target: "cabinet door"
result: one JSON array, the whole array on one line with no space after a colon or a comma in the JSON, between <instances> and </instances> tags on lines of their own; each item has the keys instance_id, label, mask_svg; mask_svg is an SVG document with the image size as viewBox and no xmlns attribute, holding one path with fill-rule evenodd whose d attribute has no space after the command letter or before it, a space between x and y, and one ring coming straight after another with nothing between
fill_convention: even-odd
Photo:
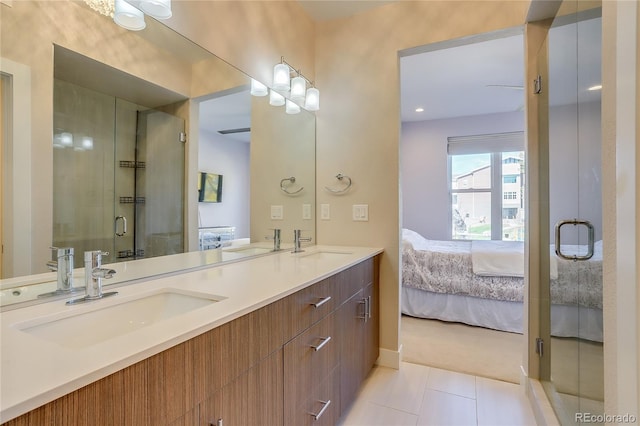
<instances>
[{"instance_id":1,"label":"cabinet door","mask_svg":"<svg viewBox=\"0 0 640 426\"><path fill-rule=\"evenodd\" d=\"M200 426L213 426L224 425L231 426L254 425L270 425L278 426L283 424L283 364L282 351L279 350L231 382L218 391L211 397L200 404Z\"/></svg>"},{"instance_id":2,"label":"cabinet door","mask_svg":"<svg viewBox=\"0 0 640 426\"><path fill-rule=\"evenodd\" d=\"M360 290L342 306L338 312L339 313L341 329L341 357L340 364L341 372L340 377L341 387L341 411L345 410L353 400L363 378L363 361L364 329L365 299L363 296L363 290Z\"/></svg>"}]
</instances>

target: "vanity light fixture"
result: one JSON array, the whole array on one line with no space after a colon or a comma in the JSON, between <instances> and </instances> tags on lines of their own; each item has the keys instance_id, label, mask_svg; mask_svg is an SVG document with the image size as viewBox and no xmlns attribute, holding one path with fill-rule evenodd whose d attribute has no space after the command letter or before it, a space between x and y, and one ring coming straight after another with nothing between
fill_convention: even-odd
<instances>
[{"instance_id":1,"label":"vanity light fixture","mask_svg":"<svg viewBox=\"0 0 640 426\"><path fill-rule=\"evenodd\" d=\"M285 105L285 97L280 94L274 90L272 90L274 89L270 90L270 102L269 100L270 105L275 106L280 106Z\"/></svg>"},{"instance_id":2,"label":"vanity light fixture","mask_svg":"<svg viewBox=\"0 0 640 426\"><path fill-rule=\"evenodd\" d=\"M289 67L286 63L282 62L274 66L273 84L273 88L280 91L290 91L290 71Z\"/></svg>"},{"instance_id":3,"label":"vanity light fixture","mask_svg":"<svg viewBox=\"0 0 640 426\"><path fill-rule=\"evenodd\" d=\"M290 114L298 114L300 111L300 106L296 104L296 103L288 99L286 99L285 113Z\"/></svg>"},{"instance_id":4,"label":"vanity light fixture","mask_svg":"<svg viewBox=\"0 0 640 426\"><path fill-rule=\"evenodd\" d=\"M304 101L305 97L306 89L306 82L304 78L298 75L291 80L291 99L295 101Z\"/></svg>"},{"instance_id":5,"label":"vanity light fixture","mask_svg":"<svg viewBox=\"0 0 640 426\"><path fill-rule=\"evenodd\" d=\"M269 93L267 86L256 80L252 78L251 81L251 87L250 91L251 95L260 97L268 95Z\"/></svg>"},{"instance_id":6,"label":"vanity light fixture","mask_svg":"<svg viewBox=\"0 0 640 426\"><path fill-rule=\"evenodd\" d=\"M319 90L314 87L310 87L306 92L305 104L305 108L310 111L319 111Z\"/></svg>"},{"instance_id":7,"label":"vanity light fixture","mask_svg":"<svg viewBox=\"0 0 640 426\"><path fill-rule=\"evenodd\" d=\"M129 30L136 31L142 30L146 27L146 23L144 19L144 13L124 0L115 0L115 12L113 18L115 23L124 28Z\"/></svg>"},{"instance_id":8,"label":"vanity light fixture","mask_svg":"<svg viewBox=\"0 0 640 426\"><path fill-rule=\"evenodd\" d=\"M281 57L281 62L274 66L273 84L272 88L280 92L286 92L290 91L290 99L295 102L304 105L305 109L312 111L319 111L319 90L315 87L314 83L304 76L301 71L295 68L285 61L284 57ZM293 106L289 109L293 110Z\"/></svg>"}]
</instances>

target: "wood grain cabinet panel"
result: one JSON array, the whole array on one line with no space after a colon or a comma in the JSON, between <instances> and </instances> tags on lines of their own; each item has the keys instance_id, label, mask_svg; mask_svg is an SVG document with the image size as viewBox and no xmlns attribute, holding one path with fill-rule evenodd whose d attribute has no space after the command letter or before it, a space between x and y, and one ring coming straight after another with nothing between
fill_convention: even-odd
<instances>
[{"instance_id":1,"label":"wood grain cabinet panel","mask_svg":"<svg viewBox=\"0 0 640 426\"><path fill-rule=\"evenodd\" d=\"M378 357L379 337L378 257L367 260L275 302L155 355L5 423L11 426L154 425L188 426L217 424L219 418L225 426L335 425L341 413L352 402L359 387Z\"/></svg>"},{"instance_id":2,"label":"wood grain cabinet panel","mask_svg":"<svg viewBox=\"0 0 640 426\"><path fill-rule=\"evenodd\" d=\"M93 426L97 425L116 426L124 424L124 409L122 397L123 387L123 376L121 371L77 390L14 419L3 424L9 426L36 426L49 425L72 426Z\"/></svg>"},{"instance_id":3,"label":"wood grain cabinet panel","mask_svg":"<svg viewBox=\"0 0 640 426\"><path fill-rule=\"evenodd\" d=\"M236 426L249 425L281 426L283 422L283 367L282 350L276 352L225 386L200 404L200 426L217 426L218 422L224 425Z\"/></svg>"}]
</instances>

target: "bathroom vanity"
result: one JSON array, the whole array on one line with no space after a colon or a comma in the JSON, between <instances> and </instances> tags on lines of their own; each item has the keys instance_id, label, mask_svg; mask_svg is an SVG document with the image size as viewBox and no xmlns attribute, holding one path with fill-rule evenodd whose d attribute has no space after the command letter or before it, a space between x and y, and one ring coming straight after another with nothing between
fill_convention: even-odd
<instances>
[{"instance_id":1,"label":"bathroom vanity","mask_svg":"<svg viewBox=\"0 0 640 426\"><path fill-rule=\"evenodd\" d=\"M278 425L335 424L378 357L378 266L381 249L369 248L315 246L295 255L288 251L118 287L119 295L82 306L66 306L62 300L2 312L2 403L1 420L8 425L47 424L99 425Z\"/></svg>"}]
</instances>

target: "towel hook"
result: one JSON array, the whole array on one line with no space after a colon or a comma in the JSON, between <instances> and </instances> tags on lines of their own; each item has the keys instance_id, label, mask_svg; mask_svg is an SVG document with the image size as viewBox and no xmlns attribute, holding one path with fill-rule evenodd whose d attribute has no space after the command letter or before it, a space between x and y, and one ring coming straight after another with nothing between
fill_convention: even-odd
<instances>
[{"instance_id":1,"label":"towel hook","mask_svg":"<svg viewBox=\"0 0 640 426\"><path fill-rule=\"evenodd\" d=\"M291 195L296 194L302 191L305 188L301 187L295 191L289 191L284 185L285 182L288 181L292 184L296 183L296 178L292 176L292 177L282 179L280 182L280 186L281 190L287 194Z\"/></svg>"},{"instance_id":2,"label":"towel hook","mask_svg":"<svg viewBox=\"0 0 640 426\"><path fill-rule=\"evenodd\" d=\"M352 181L350 177L341 173L338 173L335 177L339 181L343 183L345 183L342 181L346 180L346 186L345 186L341 188L335 188L325 187L326 190L335 194L343 193L347 191L351 186L352 185Z\"/></svg>"}]
</instances>

